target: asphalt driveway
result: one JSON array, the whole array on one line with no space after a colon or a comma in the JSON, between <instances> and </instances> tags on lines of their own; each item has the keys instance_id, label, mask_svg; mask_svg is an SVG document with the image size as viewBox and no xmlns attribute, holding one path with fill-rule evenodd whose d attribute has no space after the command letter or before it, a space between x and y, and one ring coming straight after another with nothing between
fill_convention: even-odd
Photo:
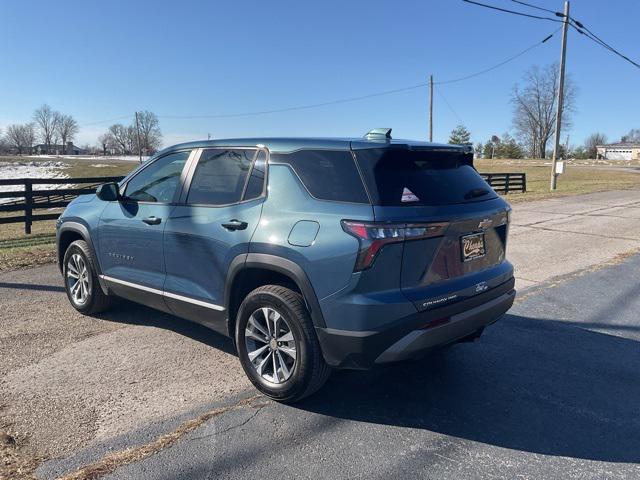
<instances>
[{"instance_id":1,"label":"asphalt driveway","mask_svg":"<svg viewBox=\"0 0 640 480\"><path fill-rule=\"evenodd\" d=\"M475 344L461 344L417 362L367 373L338 372L318 395L292 407L271 402L244 405L221 413L167 447L139 461L117 468L108 479L335 478L563 478L640 478L640 255L552 287L545 285L532 292ZM95 461L124 443L144 443L169 427L162 424L89 449L73 457L47 463L39 471L47 479ZM254 394L248 391L225 405Z\"/></svg>"}]
</instances>

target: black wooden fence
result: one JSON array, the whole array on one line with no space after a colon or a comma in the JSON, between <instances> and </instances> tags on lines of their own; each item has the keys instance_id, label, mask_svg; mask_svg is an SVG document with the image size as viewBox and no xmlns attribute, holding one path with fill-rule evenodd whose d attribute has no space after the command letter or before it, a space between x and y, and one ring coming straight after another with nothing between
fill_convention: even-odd
<instances>
[{"instance_id":1,"label":"black wooden fence","mask_svg":"<svg viewBox=\"0 0 640 480\"><path fill-rule=\"evenodd\" d=\"M75 198L79 195L94 193L98 185L108 182L118 181L125 177L112 177L60 178L24 179L0 179L0 186L22 186L24 190L0 191L0 224L17 223L24 223L26 234L30 234L32 223L36 221L57 219L60 213L35 213L33 211L49 209L64 208ZM72 185L72 188L46 189L38 189L37 185L53 185L52 184ZM21 212L22 215L5 216L5 212ZM6 202L2 199L12 199Z\"/></svg>"},{"instance_id":2,"label":"black wooden fence","mask_svg":"<svg viewBox=\"0 0 640 480\"><path fill-rule=\"evenodd\" d=\"M517 192L526 193L526 173L481 173L481 175L490 186L498 193L507 194L511 192Z\"/></svg>"}]
</instances>

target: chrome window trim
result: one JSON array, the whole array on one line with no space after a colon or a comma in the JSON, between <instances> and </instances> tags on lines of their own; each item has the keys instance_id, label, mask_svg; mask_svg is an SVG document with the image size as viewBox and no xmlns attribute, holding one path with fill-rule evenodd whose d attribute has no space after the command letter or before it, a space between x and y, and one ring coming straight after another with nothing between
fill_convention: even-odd
<instances>
[{"instance_id":1,"label":"chrome window trim","mask_svg":"<svg viewBox=\"0 0 640 480\"><path fill-rule=\"evenodd\" d=\"M127 281L104 275L100 275L99 277L106 282L110 282L137 289L165 297L178 300L218 311L225 311L224 307L211 303L176 294Z\"/></svg>"}]
</instances>

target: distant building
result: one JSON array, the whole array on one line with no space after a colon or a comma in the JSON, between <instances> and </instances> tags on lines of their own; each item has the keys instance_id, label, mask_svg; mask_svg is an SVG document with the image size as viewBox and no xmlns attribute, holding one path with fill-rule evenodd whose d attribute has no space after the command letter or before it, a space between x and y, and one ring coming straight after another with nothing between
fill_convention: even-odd
<instances>
[{"instance_id":1,"label":"distant building","mask_svg":"<svg viewBox=\"0 0 640 480\"><path fill-rule=\"evenodd\" d=\"M46 144L38 144L33 147L33 153L39 155L47 154L50 155L77 155L86 154L85 150L84 150L79 147L74 145L73 142L67 142L66 145L49 145L48 148Z\"/></svg>"},{"instance_id":2,"label":"distant building","mask_svg":"<svg viewBox=\"0 0 640 480\"><path fill-rule=\"evenodd\" d=\"M622 143L616 143L604 145L597 145L597 155L598 159L619 160L623 161L626 160L640 160L640 143L620 142Z\"/></svg>"}]
</instances>

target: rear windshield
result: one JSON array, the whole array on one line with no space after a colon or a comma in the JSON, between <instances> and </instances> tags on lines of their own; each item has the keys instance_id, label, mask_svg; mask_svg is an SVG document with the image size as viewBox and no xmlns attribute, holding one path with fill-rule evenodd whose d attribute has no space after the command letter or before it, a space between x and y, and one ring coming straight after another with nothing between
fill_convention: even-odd
<instances>
[{"instance_id":1,"label":"rear windshield","mask_svg":"<svg viewBox=\"0 0 640 480\"><path fill-rule=\"evenodd\" d=\"M385 148L356 150L356 157L374 204L384 206L440 205L487 200L496 197L495 193L470 164L467 154L445 151L394 149Z\"/></svg>"}]
</instances>

